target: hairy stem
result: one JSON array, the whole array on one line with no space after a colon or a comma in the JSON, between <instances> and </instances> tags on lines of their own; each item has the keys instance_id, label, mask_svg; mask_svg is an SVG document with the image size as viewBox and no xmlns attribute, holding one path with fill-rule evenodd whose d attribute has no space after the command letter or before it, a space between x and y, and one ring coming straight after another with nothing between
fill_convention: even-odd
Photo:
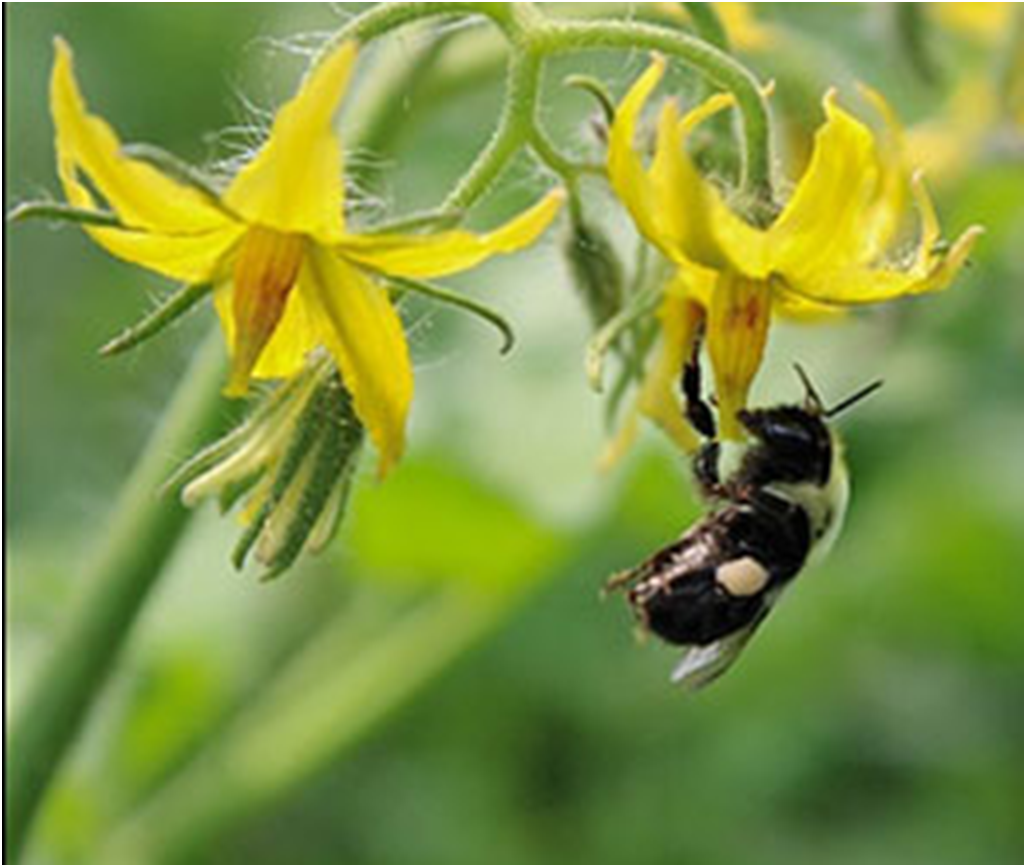
<instances>
[{"instance_id":1,"label":"hairy stem","mask_svg":"<svg viewBox=\"0 0 1026 867\"><path fill-rule=\"evenodd\" d=\"M742 190L754 199L769 204L772 200L772 163L769 112L757 80L741 63L700 39L665 28L646 24L598 21L569 21L550 24L545 40L546 50L552 53L602 49L645 49L662 52L683 61L704 75L710 82L735 96L743 125L742 150L743 160Z\"/></svg>"},{"instance_id":2,"label":"hairy stem","mask_svg":"<svg viewBox=\"0 0 1026 867\"><path fill-rule=\"evenodd\" d=\"M724 26L712 4L707 2L684 2L680 4L686 11L692 23L697 34L711 44L722 51L728 52L730 48L728 35Z\"/></svg>"}]
</instances>

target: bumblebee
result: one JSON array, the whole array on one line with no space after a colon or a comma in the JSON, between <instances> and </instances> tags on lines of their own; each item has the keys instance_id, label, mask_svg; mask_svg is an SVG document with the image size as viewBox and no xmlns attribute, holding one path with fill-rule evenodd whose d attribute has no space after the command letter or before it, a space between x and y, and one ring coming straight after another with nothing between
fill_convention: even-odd
<instances>
[{"instance_id":1,"label":"bumblebee","mask_svg":"<svg viewBox=\"0 0 1026 867\"><path fill-rule=\"evenodd\" d=\"M804 403L741 411L737 417L748 437L743 443L717 441L714 411L702 400L697 350L683 373L685 415L706 441L691 462L696 484L710 511L674 542L634 569L615 576L607 582L607 590L623 590L640 626L668 643L687 648L671 679L685 688L697 689L715 680L733 664L785 590L806 565L823 557L840 532L849 499L849 480L841 443L828 422L878 390L883 382L875 382L827 410L802 367L795 365L805 389Z\"/></svg>"}]
</instances>

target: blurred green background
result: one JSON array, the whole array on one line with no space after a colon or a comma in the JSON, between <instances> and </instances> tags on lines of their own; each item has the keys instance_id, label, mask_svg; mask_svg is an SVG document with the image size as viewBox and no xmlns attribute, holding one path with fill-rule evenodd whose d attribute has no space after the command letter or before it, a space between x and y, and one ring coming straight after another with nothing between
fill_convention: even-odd
<instances>
[{"instance_id":1,"label":"blurred green background","mask_svg":"<svg viewBox=\"0 0 1026 867\"><path fill-rule=\"evenodd\" d=\"M588 325L569 284L555 230L541 247L453 282L509 313L521 338L513 356L499 358L493 334L447 310L409 309L418 379L409 461L382 487L365 468L342 537L330 552L269 587L229 570L235 526L204 509L192 525L43 814L33 858L84 862L112 856L111 840L127 840L138 859L278 863L382 862L961 863L1019 862L1022 836L1022 543L1023 338L1023 176L1021 126L1016 141L997 130L958 175L933 181L949 235L976 221L989 228L967 275L946 295L814 330L778 330L759 390L762 400L794 399L799 389L787 369L800 357L831 397L883 375L888 389L845 422L856 492L848 526L831 560L804 576L730 676L700 696L679 695L666 683L674 653L651 642L639 647L622 604L598 601L600 582L676 536L696 514L682 461L653 433L608 477L594 471L604 436L601 400L587 390L581 366ZM67 614L82 596L77 567L103 530L112 501L213 315L205 310L130 357L102 363L94 350L168 287L104 254L75 229L33 224L5 228L9 707L16 705ZM152 141L196 162L229 155L294 86L309 49L350 15L356 4L13 4L5 7L6 207L56 188L46 90L55 33L71 41L88 101L129 140ZM813 93L860 78L884 90L910 122L941 113L946 95L994 58L987 46L931 23L927 35L942 75L931 85L906 61L886 4L760 5L759 14L790 33L798 49L752 56L753 67L787 86L796 76ZM373 190L383 211L436 204L489 134L500 91L499 69L471 31L453 39L481 69L469 87L438 86L432 102L409 95L409 126L390 153L359 155L382 171ZM231 772L196 774L193 759L208 738L239 746L238 721L254 730L296 707L270 734L247 742ZM475 216L484 224L547 183L526 167ZM550 125L580 142L586 102L560 91L554 70ZM583 60L622 89L646 58L619 56ZM407 618L439 604L433 629L417 634ZM423 33L396 38L391 58L421 49ZM364 720L359 709L378 703L390 713ZM279 695L275 673L301 671ZM598 193L595 213L611 210Z\"/></svg>"}]
</instances>

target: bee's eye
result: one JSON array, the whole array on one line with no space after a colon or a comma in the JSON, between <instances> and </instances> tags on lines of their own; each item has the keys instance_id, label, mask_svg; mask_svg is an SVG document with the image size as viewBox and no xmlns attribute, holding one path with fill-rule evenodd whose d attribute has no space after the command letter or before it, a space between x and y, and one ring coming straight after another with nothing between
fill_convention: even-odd
<instances>
[{"instance_id":1,"label":"bee's eye","mask_svg":"<svg viewBox=\"0 0 1026 867\"><path fill-rule=\"evenodd\" d=\"M796 451L813 448L815 444L815 438L813 432L805 425L788 420L775 419L770 416L760 428L759 435L766 443L776 448Z\"/></svg>"},{"instance_id":2,"label":"bee's eye","mask_svg":"<svg viewBox=\"0 0 1026 867\"><path fill-rule=\"evenodd\" d=\"M770 446L788 449L814 448L819 438L819 432L816 428L822 425L805 412L790 408L744 411L737 417L750 433Z\"/></svg>"}]
</instances>

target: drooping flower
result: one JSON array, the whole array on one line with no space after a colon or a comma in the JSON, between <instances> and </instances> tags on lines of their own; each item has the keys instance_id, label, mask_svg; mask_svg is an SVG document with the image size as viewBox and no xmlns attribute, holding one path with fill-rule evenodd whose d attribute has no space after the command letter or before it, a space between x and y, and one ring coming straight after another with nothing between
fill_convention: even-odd
<instances>
[{"instance_id":1,"label":"drooping flower","mask_svg":"<svg viewBox=\"0 0 1026 867\"><path fill-rule=\"evenodd\" d=\"M684 425L667 421L680 415L675 390L682 364L700 327L704 326L724 437L741 436L735 414L746 405L750 387L762 361L772 314L803 317L935 291L948 285L967 258L981 229L972 227L950 246L943 245L936 214L920 177L909 178L893 135L878 136L838 105L833 92L824 101L826 121L817 133L809 166L783 209L765 226L756 225L735 211L719 188L701 175L686 151L689 134L697 125L733 104L730 96L717 94L682 117L675 102L667 101L659 118L655 154L647 167L634 146L640 113L664 74L665 60L657 57L620 103L610 137L608 171L613 188L629 210L640 232L676 266L677 274L665 293L661 316L664 334L662 354L649 369L638 399L638 409L662 423L685 449L693 446L694 438ZM910 190L919 211L920 228L913 252L900 258L893 252L902 235Z\"/></svg>"},{"instance_id":2,"label":"drooping flower","mask_svg":"<svg viewBox=\"0 0 1026 867\"><path fill-rule=\"evenodd\" d=\"M51 82L51 109L55 125L58 172L69 204L81 209L109 208L118 219L116 227L85 226L93 240L117 257L187 284L210 284L232 357L228 395L245 395L251 379L280 379L297 374L309 353L321 346L330 351L353 398L355 410L378 450L382 475L401 457L414 380L402 323L378 275L413 278L438 277L469 269L495 254L512 252L533 243L559 210L563 193L556 191L494 232L479 235L457 229L426 235L355 235L346 229L341 143L333 127L334 116L346 90L357 51L353 42L336 46L309 74L296 95L277 112L268 140L220 194L214 195L182 182L125 153L115 132L105 121L89 112L75 79L70 48L58 38Z\"/></svg>"}]
</instances>

